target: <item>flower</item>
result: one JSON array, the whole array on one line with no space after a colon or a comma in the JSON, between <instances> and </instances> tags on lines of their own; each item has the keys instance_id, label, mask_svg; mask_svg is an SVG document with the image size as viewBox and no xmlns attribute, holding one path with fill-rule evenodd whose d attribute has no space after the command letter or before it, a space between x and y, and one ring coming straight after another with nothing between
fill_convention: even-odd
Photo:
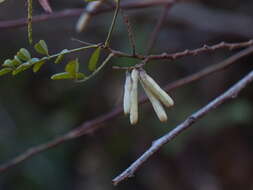
<instances>
[{"instance_id":1,"label":"flower","mask_svg":"<svg viewBox=\"0 0 253 190\"><path fill-rule=\"evenodd\" d=\"M133 125L137 123L138 121L138 80L139 80L152 105L155 112L157 116L161 122L166 122L167 120L167 115L165 110L163 106L170 107L174 105L174 101L173 100L155 81L152 77L151 77L143 70L140 71L136 69L132 69L131 75L127 70L124 91L124 98L123 103L124 113L126 114L130 114L130 123Z\"/></svg>"}]
</instances>

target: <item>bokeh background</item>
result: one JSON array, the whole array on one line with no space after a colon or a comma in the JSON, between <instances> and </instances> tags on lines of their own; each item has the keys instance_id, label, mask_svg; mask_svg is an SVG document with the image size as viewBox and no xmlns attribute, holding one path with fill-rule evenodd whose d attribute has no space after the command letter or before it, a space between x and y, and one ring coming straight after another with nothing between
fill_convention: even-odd
<instances>
[{"instance_id":1,"label":"bokeh background","mask_svg":"<svg viewBox=\"0 0 253 190\"><path fill-rule=\"evenodd\" d=\"M155 189L188 190L229 190L242 189L253 190L253 144L252 107L253 87L249 85L238 98L222 106L195 124L193 128L186 131L155 155L137 172L135 177L116 187L112 185L111 180L147 149L153 141L172 129L189 115L220 94L252 69L253 56L248 56L225 70L214 74L191 84L172 91L171 94L177 104L168 111L169 122L163 124L159 122L149 104L141 106L140 122L135 126L130 126L128 118L122 115L105 124L104 128L90 135L81 137L42 153L30 159L0 175L0 190L39 190L52 189L77 190L90 189L94 190L125 189L151 190ZM0 162L3 163L28 148L47 141L68 131L87 121L107 112L121 104L124 78L124 71L111 69L111 65L127 65L137 63L130 59L114 58L110 64L93 79L83 84L76 84L70 81L50 81L51 75L64 69L64 65L46 64L38 74L27 71L16 76L5 76L0 78ZM214 44L221 41L236 42L250 40L253 35L253 0L196 0L177 3L170 11L152 53L173 52L199 47L204 44ZM80 46L81 44L70 39L75 38L90 42L100 42L105 38L113 13L106 13L95 16L85 32L77 34L74 29L78 17L70 17L33 24L34 41L43 39L47 42L51 53ZM176 61L157 61L149 63L146 69L153 78L163 85L198 71L205 67L218 63L238 51L217 50L218 51L180 59ZM139 53L144 53L151 33L163 7L150 8L126 11L130 18ZM0 61L11 58L22 46L32 50L27 41L26 28L0 29ZM25 1L9 0L0 5L0 21L26 17ZM125 26L120 16L112 41L112 48L131 53ZM85 7L83 0L51 0L50 2L54 11ZM87 61L91 52L87 51L79 54L71 55L68 59L78 56L85 72ZM42 8L35 1L34 14L43 14Z\"/></svg>"}]
</instances>

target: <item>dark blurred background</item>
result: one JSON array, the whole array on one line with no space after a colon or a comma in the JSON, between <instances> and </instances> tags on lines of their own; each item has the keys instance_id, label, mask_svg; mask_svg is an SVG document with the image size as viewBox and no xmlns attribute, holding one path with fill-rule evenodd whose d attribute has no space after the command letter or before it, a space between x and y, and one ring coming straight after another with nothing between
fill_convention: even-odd
<instances>
[{"instance_id":1,"label":"dark blurred background","mask_svg":"<svg viewBox=\"0 0 253 190\"><path fill-rule=\"evenodd\" d=\"M42 153L0 175L0 190L33 190L56 189L77 190L90 189L94 190L125 189L149 190L153 189L190 190L235 190L242 189L253 190L253 147L252 104L253 90L251 84L242 92L238 98L222 106L195 124L193 128L188 130L164 147L137 172L135 177L116 187L112 186L111 179L123 170L149 147L152 141L169 131L189 115L220 94L252 69L253 56L248 56L224 71L216 73L201 80L175 90L171 94L177 104L167 112L169 119L164 125L159 122L149 104L141 106L140 122L135 126L130 126L128 117L121 115L93 134L79 138ZM102 114L121 104L124 72L119 70L114 70L109 66L93 79L83 84L76 84L70 81L50 81L51 75L64 69L64 65L46 64L37 75L29 71L20 74L15 77L5 76L0 78L0 163L4 162L27 149L65 133L81 124ZM253 0L197 0L178 3L171 10L165 24L162 28L152 53L175 52L190 48L197 48L204 44L214 44L221 41L236 42L250 40L253 35ZM78 17L72 17L33 24L34 42L44 38L52 53L81 46L78 42L71 41L72 37L89 42L100 42L105 38L113 13L104 13L94 17L86 32L77 35L74 29ZM148 73L162 85L198 71L205 67L218 63L238 51L217 50L219 51L184 58L173 62L165 61L150 62L147 67ZM130 17L139 53L144 53L147 42L163 7L153 7L144 9L125 11ZM30 48L27 41L26 28L0 29L0 61L10 58L22 47ZM0 21L25 17L26 9L24 1L8 0L0 6ZM131 52L125 27L120 16L112 41L113 48L127 52ZM80 8L86 4L82 0L50 0L54 12L70 8ZM72 55L67 58L79 57L85 68L90 51ZM134 60L114 58L112 64L132 64ZM42 8L35 1L34 14L43 14Z\"/></svg>"}]
</instances>

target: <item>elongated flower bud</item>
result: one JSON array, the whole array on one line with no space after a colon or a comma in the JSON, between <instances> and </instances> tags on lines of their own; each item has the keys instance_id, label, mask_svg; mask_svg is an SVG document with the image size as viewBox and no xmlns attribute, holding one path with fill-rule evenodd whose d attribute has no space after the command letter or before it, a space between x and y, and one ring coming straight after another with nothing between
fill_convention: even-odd
<instances>
[{"instance_id":1,"label":"elongated flower bud","mask_svg":"<svg viewBox=\"0 0 253 190\"><path fill-rule=\"evenodd\" d=\"M102 4L103 0L98 0L100 1L95 1L89 2L85 9L84 13L82 13L77 22L76 27L76 31L78 32L82 32L87 26L88 25L91 18L91 14L90 12L94 11Z\"/></svg>"},{"instance_id":2,"label":"elongated flower bud","mask_svg":"<svg viewBox=\"0 0 253 190\"><path fill-rule=\"evenodd\" d=\"M85 29L89 22L91 18L91 15L90 14L85 12L85 13L82 14L79 18L76 25L76 31L79 33L83 31Z\"/></svg>"},{"instance_id":3,"label":"elongated flower bud","mask_svg":"<svg viewBox=\"0 0 253 190\"><path fill-rule=\"evenodd\" d=\"M167 120L167 115L161 103L157 98L150 90L151 89L147 88L145 84L141 81L142 86L150 101L152 105L154 110L158 117L161 122L166 122Z\"/></svg>"},{"instance_id":4,"label":"elongated flower bud","mask_svg":"<svg viewBox=\"0 0 253 190\"><path fill-rule=\"evenodd\" d=\"M130 123L133 125L137 123L138 121L138 85L139 71L135 69L134 68L131 74L132 83L132 87L130 97Z\"/></svg>"},{"instance_id":5,"label":"elongated flower bud","mask_svg":"<svg viewBox=\"0 0 253 190\"><path fill-rule=\"evenodd\" d=\"M167 107L170 107L174 105L174 102L170 96L162 89L160 87L145 71L141 71L140 73L140 77L142 81L151 92Z\"/></svg>"},{"instance_id":6,"label":"elongated flower bud","mask_svg":"<svg viewBox=\"0 0 253 190\"><path fill-rule=\"evenodd\" d=\"M124 93L123 104L124 112L125 114L129 114L130 112L130 106L131 102L129 101L131 101L130 97L132 86L132 81L130 73L127 70L126 75L126 79L124 89Z\"/></svg>"}]
</instances>

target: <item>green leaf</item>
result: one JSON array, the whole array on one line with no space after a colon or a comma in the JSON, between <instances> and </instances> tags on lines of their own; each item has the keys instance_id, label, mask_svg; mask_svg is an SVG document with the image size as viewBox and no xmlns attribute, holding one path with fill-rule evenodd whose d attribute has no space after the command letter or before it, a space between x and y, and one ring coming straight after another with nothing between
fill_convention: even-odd
<instances>
[{"instance_id":1,"label":"green leaf","mask_svg":"<svg viewBox=\"0 0 253 190\"><path fill-rule=\"evenodd\" d=\"M14 69L7 67L9 68L4 68L0 70L0 76L2 76L12 71Z\"/></svg>"},{"instance_id":2,"label":"green leaf","mask_svg":"<svg viewBox=\"0 0 253 190\"><path fill-rule=\"evenodd\" d=\"M76 74L76 79L80 79L79 80L83 79L87 77L84 73L79 72L79 73Z\"/></svg>"},{"instance_id":3,"label":"green leaf","mask_svg":"<svg viewBox=\"0 0 253 190\"><path fill-rule=\"evenodd\" d=\"M80 72L78 74L77 72L75 76L70 74L71 73L65 72L61 72L63 73L59 73L55 74L52 76L51 77L52 80L59 80L74 79L78 79L80 80L86 78L86 75L85 74Z\"/></svg>"},{"instance_id":4,"label":"green leaf","mask_svg":"<svg viewBox=\"0 0 253 190\"><path fill-rule=\"evenodd\" d=\"M38 58L33 58L28 61L32 64L34 64L40 61L40 59Z\"/></svg>"},{"instance_id":5,"label":"green leaf","mask_svg":"<svg viewBox=\"0 0 253 190\"><path fill-rule=\"evenodd\" d=\"M65 68L65 71L69 73L74 76L75 76L75 75L79 70L79 63L78 59L74 59L76 60L69 61Z\"/></svg>"},{"instance_id":6,"label":"green leaf","mask_svg":"<svg viewBox=\"0 0 253 190\"><path fill-rule=\"evenodd\" d=\"M23 61L27 61L31 59L31 56L28 50L24 48L22 48L18 51L17 56L18 58Z\"/></svg>"},{"instance_id":7,"label":"green leaf","mask_svg":"<svg viewBox=\"0 0 253 190\"><path fill-rule=\"evenodd\" d=\"M90 60L89 61L88 67L90 71L92 71L96 70L97 66L97 62L98 62L100 56L100 52L101 48L99 46L93 53L91 56Z\"/></svg>"},{"instance_id":8,"label":"green leaf","mask_svg":"<svg viewBox=\"0 0 253 190\"><path fill-rule=\"evenodd\" d=\"M44 40L40 40L39 42L34 45L34 47L37 53L38 52L40 54L44 55L48 55L49 57L48 48L46 42Z\"/></svg>"},{"instance_id":9,"label":"green leaf","mask_svg":"<svg viewBox=\"0 0 253 190\"><path fill-rule=\"evenodd\" d=\"M14 70L13 69L12 75L15 75L26 70L32 66L33 64L29 62L25 62L27 63L24 63L20 65Z\"/></svg>"},{"instance_id":10,"label":"green leaf","mask_svg":"<svg viewBox=\"0 0 253 190\"><path fill-rule=\"evenodd\" d=\"M45 63L46 62L42 60L34 64L33 69L34 74L35 73L38 72Z\"/></svg>"},{"instance_id":11,"label":"green leaf","mask_svg":"<svg viewBox=\"0 0 253 190\"><path fill-rule=\"evenodd\" d=\"M74 76L67 72L63 72L61 73L54 74L53 76L51 76L52 81L53 80L58 80L71 79L75 79L75 76Z\"/></svg>"},{"instance_id":12,"label":"green leaf","mask_svg":"<svg viewBox=\"0 0 253 190\"><path fill-rule=\"evenodd\" d=\"M23 63L22 62L17 56L16 57L15 55L13 61L12 59L12 63L14 66L18 66Z\"/></svg>"},{"instance_id":13,"label":"green leaf","mask_svg":"<svg viewBox=\"0 0 253 190\"><path fill-rule=\"evenodd\" d=\"M70 50L65 49L63 50L62 50L60 54L56 59L54 62L56 64L57 64L61 63L64 57L64 55Z\"/></svg>"},{"instance_id":14,"label":"green leaf","mask_svg":"<svg viewBox=\"0 0 253 190\"><path fill-rule=\"evenodd\" d=\"M9 59L7 59L7 61L6 59L2 65L4 67L14 67L13 61Z\"/></svg>"}]
</instances>

